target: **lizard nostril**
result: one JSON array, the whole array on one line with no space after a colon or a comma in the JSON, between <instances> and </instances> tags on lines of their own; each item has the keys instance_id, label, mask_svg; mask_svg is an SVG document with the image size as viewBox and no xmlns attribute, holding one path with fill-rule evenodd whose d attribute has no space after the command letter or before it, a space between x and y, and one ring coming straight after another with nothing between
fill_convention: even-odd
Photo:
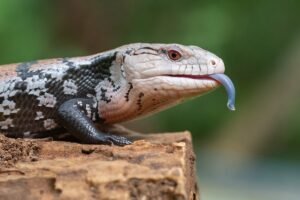
<instances>
[{"instance_id":1,"label":"lizard nostril","mask_svg":"<svg viewBox=\"0 0 300 200\"><path fill-rule=\"evenodd\" d=\"M215 60L211 60L210 62L212 66L216 66L217 62Z\"/></svg>"}]
</instances>

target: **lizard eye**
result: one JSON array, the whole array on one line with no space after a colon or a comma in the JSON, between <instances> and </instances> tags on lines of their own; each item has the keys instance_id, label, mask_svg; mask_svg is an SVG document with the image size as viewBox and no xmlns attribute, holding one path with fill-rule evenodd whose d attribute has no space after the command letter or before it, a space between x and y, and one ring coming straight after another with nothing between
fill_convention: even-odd
<instances>
[{"instance_id":1,"label":"lizard eye","mask_svg":"<svg viewBox=\"0 0 300 200\"><path fill-rule=\"evenodd\" d=\"M168 56L170 59L175 61L180 59L182 56L178 51L174 50L169 50L168 52Z\"/></svg>"}]
</instances>

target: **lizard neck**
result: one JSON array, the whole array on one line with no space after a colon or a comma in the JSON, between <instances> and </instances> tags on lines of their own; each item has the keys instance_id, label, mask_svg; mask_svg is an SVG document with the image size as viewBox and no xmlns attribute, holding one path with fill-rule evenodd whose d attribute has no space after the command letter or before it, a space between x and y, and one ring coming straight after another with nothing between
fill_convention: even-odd
<instances>
[{"instance_id":1,"label":"lizard neck","mask_svg":"<svg viewBox=\"0 0 300 200\"><path fill-rule=\"evenodd\" d=\"M182 96L180 96L176 90L167 92L160 88L152 87L152 83L138 84L134 81L129 83L126 79L118 79L121 81L117 84L121 87L115 92L108 82L103 82L99 83L98 88L97 98L98 102L98 112L101 119L103 119L104 123L110 124L123 122L138 119L160 111L177 104L183 100Z\"/></svg>"},{"instance_id":2,"label":"lizard neck","mask_svg":"<svg viewBox=\"0 0 300 200\"><path fill-rule=\"evenodd\" d=\"M91 95L95 96L97 92L96 87L103 82L108 81L112 81L112 77L116 77L111 71L112 66L114 66L115 61L116 57L116 53L112 52L98 54L82 58L77 58L70 60L65 61L65 64L69 67L64 76L63 79L65 82L69 80L74 82L75 85L77 85L78 89L76 96L79 97L86 97Z\"/></svg>"}]
</instances>

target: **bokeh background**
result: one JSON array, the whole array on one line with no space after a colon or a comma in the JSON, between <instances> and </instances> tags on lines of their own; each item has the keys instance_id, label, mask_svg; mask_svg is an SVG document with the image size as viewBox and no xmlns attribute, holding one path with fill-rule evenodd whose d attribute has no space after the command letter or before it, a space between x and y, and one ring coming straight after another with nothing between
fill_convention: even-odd
<instances>
[{"instance_id":1,"label":"bokeh background","mask_svg":"<svg viewBox=\"0 0 300 200\"><path fill-rule=\"evenodd\" d=\"M237 112L230 112L226 107L226 94L223 87L209 94L195 99L151 117L127 125L141 132L166 132L188 130L192 132L196 154L201 196L207 200L221 199L240 200L260 199L264 200L289 199L300 199L300 82L300 0L287 0L241 1L237 0L177 1L130 0L126 1L74 0L25 0L0 0L0 64L13 63L38 59L58 57L66 57L86 55L117 47L124 44L136 42L148 42L177 43L197 45L213 52L223 58L226 66L226 73L232 78L237 90Z\"/></svg>"}]
</instances>

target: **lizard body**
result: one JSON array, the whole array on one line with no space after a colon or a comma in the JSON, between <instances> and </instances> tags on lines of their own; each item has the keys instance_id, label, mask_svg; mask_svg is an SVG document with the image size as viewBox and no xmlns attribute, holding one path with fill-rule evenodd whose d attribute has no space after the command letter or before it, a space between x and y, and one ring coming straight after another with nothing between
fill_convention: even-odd
<instances>
[{"instance_id":1,"label":"lizard body","mask_svg":"<svg viewBox=\"0 0 300 200\"><path fill-rule=\"evenodd\" d=\"M161 110L176 104L186 99L203 94L215 88L221 83L226 87L231 95L231 106L234 106L234 89L230 79L224 79L224 65L222 60L212 53L195 46L185 46L177 44L153 44L137 43L123 46L109 51L89 56L70 58L63 58L35 61L1 66L0 71L0 130L10 137L46 137L54 131L62 127L68 130L71 134L84 143L93 143L125 145L132 143L124 137L107 134L97 129L93 123L105 126L138 118Z\"/></svg>"}]
</instances>

